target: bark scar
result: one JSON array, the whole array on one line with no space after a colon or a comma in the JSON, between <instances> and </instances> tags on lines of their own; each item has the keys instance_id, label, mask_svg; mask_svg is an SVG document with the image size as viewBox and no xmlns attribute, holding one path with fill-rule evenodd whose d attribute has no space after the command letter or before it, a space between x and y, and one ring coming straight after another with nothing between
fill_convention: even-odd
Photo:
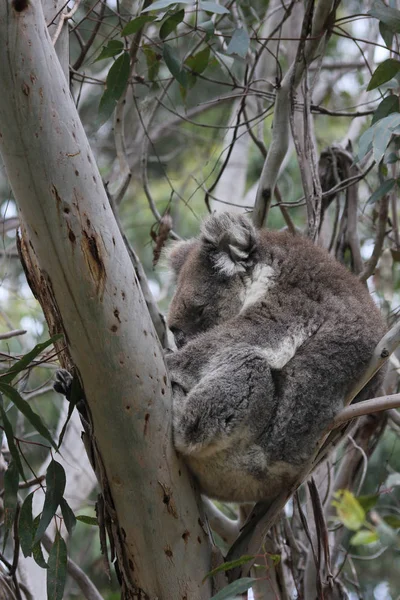
<instances>
[{"instance_id":1,"label":"bark scar","mask_svg":"<svg viewBox=\"0 0 400 600\"><path fill-rule=\"evenodd\" d=\"M84 229L83 231L81 245L82 251L84 256L91 276L96 285L97 296L98 294L102 300L103 296L106 278L106 272L104 264L98 242L98 236L95 234L88 234Z\"/></svg>"}]
</instances>

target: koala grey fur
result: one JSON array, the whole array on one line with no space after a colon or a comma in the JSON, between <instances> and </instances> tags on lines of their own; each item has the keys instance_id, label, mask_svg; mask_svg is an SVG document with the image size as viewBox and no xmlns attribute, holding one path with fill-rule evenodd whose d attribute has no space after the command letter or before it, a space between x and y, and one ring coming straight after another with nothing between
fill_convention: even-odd
<instances>
[{"instance_id":1,"label":"koala grey fur","mask_svg":"<svg viewBox=\"0 0 400 600\"><path fill-rule=\"evenodd\" d=\"M169 262L176 277L177 287L169 309L168 324L176 339L178 350L166 357L173 388L173 432L175 448L183 455L205 494L219 500L240 502L268 500L288 484L301 465L311 456L324 429L342 407L346 394L362 375L378 342L385 333L385 325L366 288L349 272L324 250L305 238L284 232L256 230L246 217L224 213L205 219L198 239L175 243L169 253ZM374 397L381 383L382 374L378 373L356 399Z\"/></svg>"}]
</instances>

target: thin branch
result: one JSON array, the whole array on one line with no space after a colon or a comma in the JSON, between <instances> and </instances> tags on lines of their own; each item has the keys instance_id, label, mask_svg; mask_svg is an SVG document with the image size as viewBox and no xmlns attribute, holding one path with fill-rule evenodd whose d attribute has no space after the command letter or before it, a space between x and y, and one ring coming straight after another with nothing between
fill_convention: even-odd
<instances>
[{"instance_id":1,"label":"thin branch","mask_svg":"<svg viewBox=\"0 0 400 600\"><path fill-rule=\"evenodd\" d=\"M389 195L385 195L380 201L378 224L376 238L372 254L359 278L362 282L366 282L374 272L381 254L386 233L386 227L388 218L389 200Z\"/></svg>"},{"instance_id":2,"label":"thin branch","mask_svg":"<svg viewBox=\"0 0 400 600\"><path fill-rule=\"evenodd\" d=\"M72 67L76 72L80 68L87 54L94 42L104 18L106 3L104 0L101 4L100 12L96 21L93 29L87 41L83 46L79 55ZM87 13L85 19L93 11L97 4L91 7ZM74 29L75 33L79 34L78 30Z\"/></svg>"},{"instance_id":3,"label":"thin branch","mask_svg":"<svg viewBox=\"0 0 400 600\"><path fill-rule=\"evenodd\" d=\"M220 511L211 500L206 497L202 497L205 509L211 528L227 543L231 545L238 536L240 529L240 520L234 520L229 518Z\"/></svg>"},{"instance_id":4,"label":"thin branch","mask_svg":"<svg viewBox=\"0 0 400 600\"><path fill-rule=\"evenodd\" d=\"M27 331L22 329L17 329L19 330L12 330L2 334L0 334L0 340L2 340L9 339L14 337L23 335L27 333Z\"/></svg>"},{"instance_id":5,"label":"thin branch","mask_svg":"<svg viewBox=\"0 0 400 600\"><path fill-rule=\"evenodd\" d=\"M359 402L346 407L336 416L330 426L331 430L337 428L349 421L355 418L373 413L391 409L400 408L400 394L394 394L379 397L364 401Z\"/></svg>"}]
</instances>

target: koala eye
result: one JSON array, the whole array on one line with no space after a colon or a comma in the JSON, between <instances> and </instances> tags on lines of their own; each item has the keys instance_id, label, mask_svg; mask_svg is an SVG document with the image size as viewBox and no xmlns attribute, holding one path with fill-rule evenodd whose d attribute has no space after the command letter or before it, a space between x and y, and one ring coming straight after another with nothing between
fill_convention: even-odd
<instances>
[{"instance_id":1,"label":"koala eye","mask_svg":"<svg viewBox=\"0 0 400 600\"><path fill-rule=\"evenodd\" d=\"M200 318L203 314L205 309L205 305L199 305L201 306L196 306L194 310L195 310L196 317Z\"/></svg>"}]
</instances>

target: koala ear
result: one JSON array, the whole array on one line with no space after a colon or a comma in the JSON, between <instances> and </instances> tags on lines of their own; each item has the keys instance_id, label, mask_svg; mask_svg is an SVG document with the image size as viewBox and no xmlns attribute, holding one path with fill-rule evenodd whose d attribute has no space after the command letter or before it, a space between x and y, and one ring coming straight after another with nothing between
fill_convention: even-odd
<instances>
[{"instance_id":1,"label":"koala ear","mask_svg":"<svg viewBox=\"0 0 400 600\"><path fill-rule=\"evenodd\" d=\"M229 277L241 272L245 272L252 268L255 261L257 250L257 236L255 228L252 224L245 216L226 213L221 213L207 218L204 222L201 229L201 240L204 246L204 249L213 262L214 268L222 274Z\"/></svg>"},{"instance_id":2,"label":"koala ear","mask_svg":"<svg viewBox=\"0 0 400 600\"><path fill-rule=\"evenodd\" d=\"M182 267L196 243L193 239L188 241L176 241L169 245L163 252L164 256L164 261L172 271L176 278L177 277Z\"/></svg>"}]
</instances>

